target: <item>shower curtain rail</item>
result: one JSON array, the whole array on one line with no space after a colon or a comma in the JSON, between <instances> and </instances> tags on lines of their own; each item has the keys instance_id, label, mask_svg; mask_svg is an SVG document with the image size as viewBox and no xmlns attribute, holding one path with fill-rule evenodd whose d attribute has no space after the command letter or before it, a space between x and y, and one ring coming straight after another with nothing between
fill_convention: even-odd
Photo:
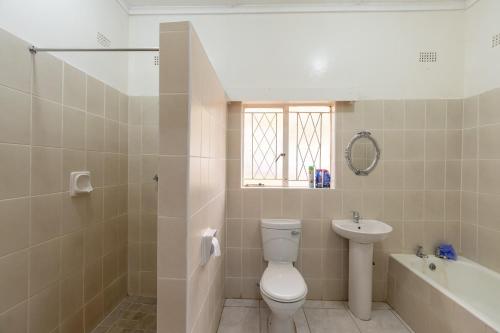
<instances>
[{"instance_id":1,"label":"shower curtain rail","mask_svg":"<svg viewBox=\"0 0 500 333\"><path fill-rule=\"evenodd\" d=\"M36 54L38 52L158 52L160 48L39 48L34 46L30 46L29 50L32 54Z\"/></svg>"}]
</instances>

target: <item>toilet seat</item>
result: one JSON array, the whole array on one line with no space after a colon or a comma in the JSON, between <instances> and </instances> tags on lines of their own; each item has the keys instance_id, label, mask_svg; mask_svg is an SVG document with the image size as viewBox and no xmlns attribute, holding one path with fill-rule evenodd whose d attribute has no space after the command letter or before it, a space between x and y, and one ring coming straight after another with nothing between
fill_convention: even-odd
<instances>
[{"instance_id":1,"label":"toilet seat","mask_svg":"<svg viewBox=\"0 0 500 333\"><path fill-rule=\"evenodd\" d=\"M260 283L260 289L263 294L274 301L284 303L291 303L300 301L304 299L307 293L307 286L300 272L290 263L283 263L269 262L268 266L262 276Z\"/></svg>"}]
</instances>

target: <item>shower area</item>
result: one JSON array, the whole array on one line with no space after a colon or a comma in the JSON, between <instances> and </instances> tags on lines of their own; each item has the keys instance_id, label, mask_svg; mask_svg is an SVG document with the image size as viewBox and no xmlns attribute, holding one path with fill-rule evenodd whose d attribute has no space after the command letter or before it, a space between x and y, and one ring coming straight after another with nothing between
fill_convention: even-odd
<instances>
[{"instance_id":1,"label":"shower area","mask_svg":"<svg viewBox=\"0 0 500 333\"><path fill-rule=\"evenodd\" d=\"M97 326L92 332L96 333L105 332L124 332L128 329L133 329L137 332L151 333L156 332L156 315L157 291L156 287L157 269L157 220L158 182L158 143L159 121L159 101L157 96L128 96L128 124L127 131L128 157L127 168L128 172L127 215L127 250L128 294L115 307Z\"/></svg>"},{"instance_id":2,"label":"shower area","mask_svg":"<svg viewBox=\"0 0 500 333\"><path fill-rule=\"evenodd\" d=\"M157 229L159 101L157 96L130 96L61 60L57 50L34 49L27 42L0 28L0 164L2 169L0 183L0 332L50 333L55 332L121 332L132 328L139 332L156 332ZM78 171L89 171L92 191L74 196L70 193L70 173ZM92 51L93 57L121 55L106 49L107 55ZM99 50L63 50L82 52Z\"/></svg>"},{"instance_id":3,"label":"shower area","mask_svg":"<svg viewBox=\"0 0 500 333\"><path fill-rule=\"evenodd\" d=\"M100 56L117 57L125 52L150 52L152 58L159 49L49 49L38 48L0 28L0 290L0 332L56 333L153 332L216 332L223 306L226 156L226 99L224 91L192 26L188 22L162 23L159 30L160 55L154 61L160 75L158 96L131 96L62 60L59 51L75 53L84 52L97 62ZM201 238L208 229L221 243L222 255L202 262Z\"/></svg>"}]
</instances>

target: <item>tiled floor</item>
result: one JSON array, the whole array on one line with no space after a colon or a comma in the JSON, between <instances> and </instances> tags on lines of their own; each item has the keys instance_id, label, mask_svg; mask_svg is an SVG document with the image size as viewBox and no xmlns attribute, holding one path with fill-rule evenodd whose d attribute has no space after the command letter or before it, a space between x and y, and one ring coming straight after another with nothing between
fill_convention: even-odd
<instances>
[{"instance_id":1,"label":"tiled floor","mask_svg":"<svg viewBox=\"0 0 500 333\"><path fill-rule=\"evenodd\" d=\"M297 312L294 318L298 333L408 333L412 332L387 304L383 303L374 303L372 313L372 319L369 321L362 321L354 317L347 307L345 302L310 301L306 301L304 308ZM267 319L269 314L269 310L263 301L251 300L242 300L228 299L225 303L218 331L218 333L267 333Z\"/></svg>"},{"instance_id":2,"label":"tiled floor","mask_svg":"<svg viewBox=\"0 0 500 333\"><path fill-rule=\"evenodd\" d=\"M156 333L156 298L135 296L128 296L91 332L94 333Z\"/></svg>"}]
</instances>

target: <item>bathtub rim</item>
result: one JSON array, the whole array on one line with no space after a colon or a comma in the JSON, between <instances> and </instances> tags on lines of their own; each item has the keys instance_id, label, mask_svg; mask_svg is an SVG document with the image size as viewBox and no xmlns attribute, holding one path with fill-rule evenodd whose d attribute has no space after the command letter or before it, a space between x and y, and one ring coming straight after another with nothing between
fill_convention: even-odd
<instances>
[{"instance_id":1,"label":"bathtub rim","mask_svg":"<svg viewBox=\"0 0 500 333\"><path fill-rule=\"evenodd\" d=\"M413 254L401 253L391 253L390 257L425 281L434 288L440 291L446 296L468 311L486 325L498 332L500 332L500 323L493 322L487 317L486 317L480 312L473 308L466 302L449 291L441 285L433 280L423 273L412 268L407 260L424 260ZM500 274L476 262L462 256L457 256L457 262L459 262L483 271L496 277L500 282ZM433 255L428 256L434 260L450 263L454 263L456 262L440 258Z\"/></svg>"}]
</instances>

